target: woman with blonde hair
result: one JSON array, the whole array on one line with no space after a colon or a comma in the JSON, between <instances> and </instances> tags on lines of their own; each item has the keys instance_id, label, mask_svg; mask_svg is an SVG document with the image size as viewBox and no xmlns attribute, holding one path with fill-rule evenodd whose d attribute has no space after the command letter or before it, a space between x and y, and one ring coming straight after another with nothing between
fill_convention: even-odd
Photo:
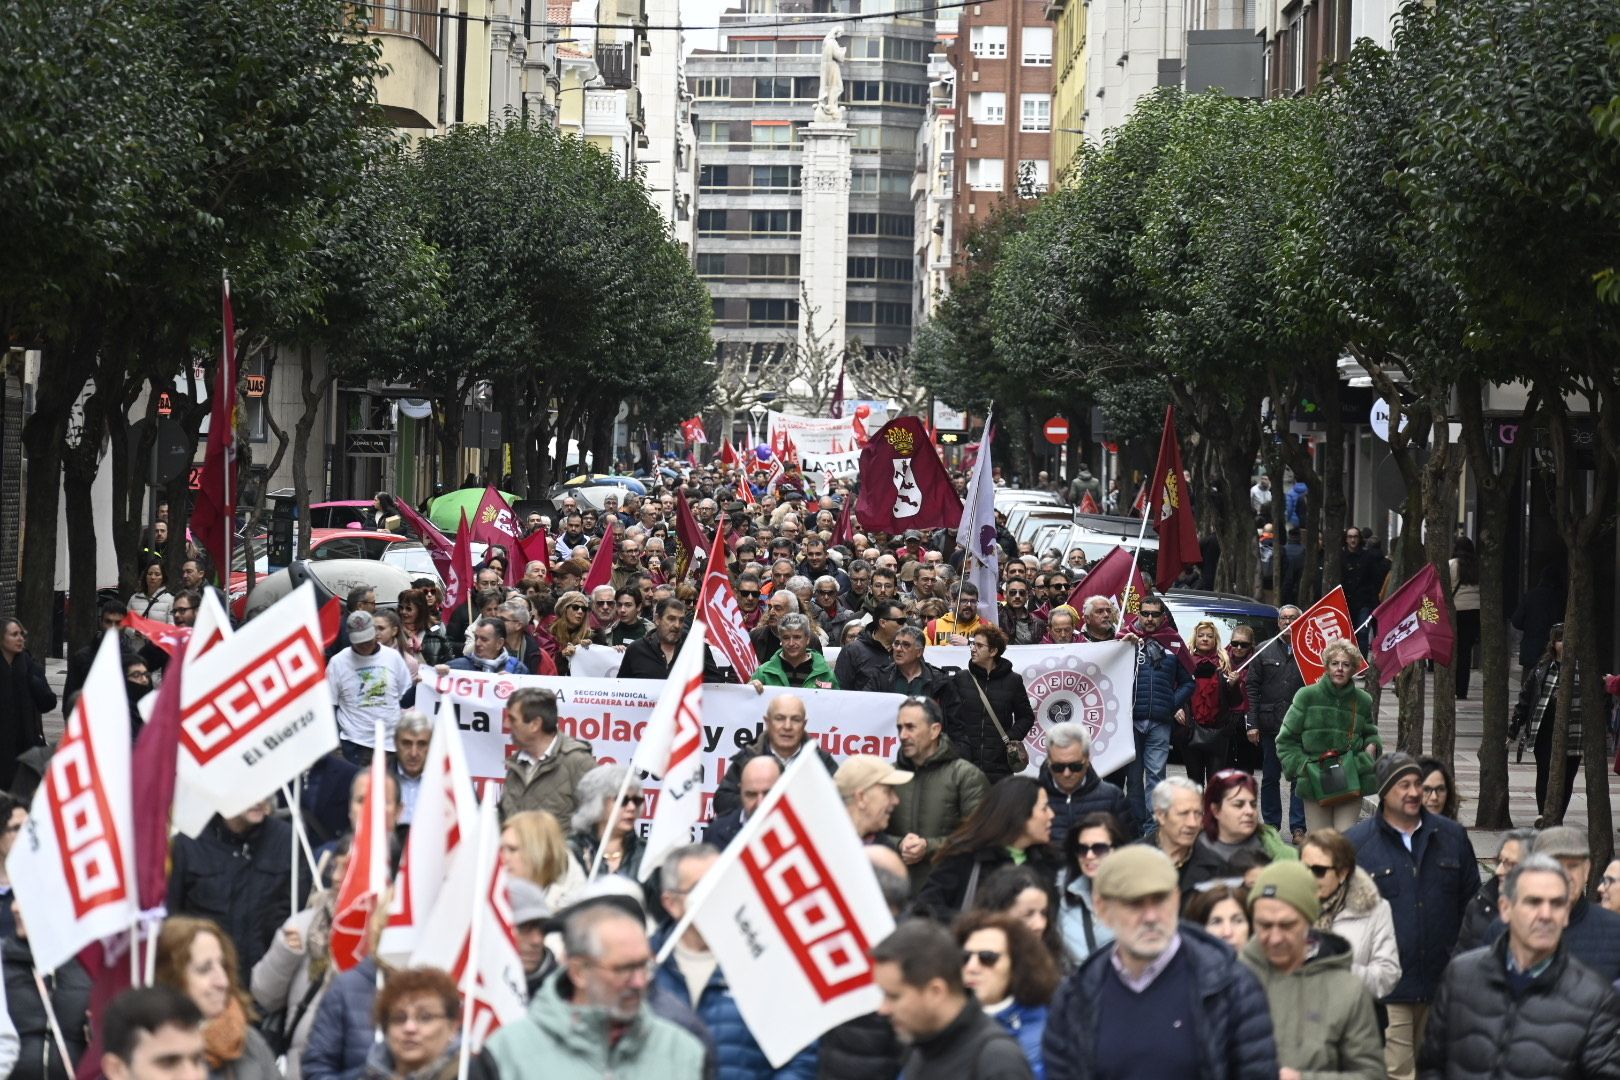
<instances>
[{"instance_id":1,"label":"woman with blonde hair","mask_svg":"<svg viewBox=\"0 0 1620 1080\"><path fill-rule=\"evenodd\" d=\"M1218 629L1213 622L1203 621L1196 624L1190 639L1190 658L1193 666L1194 692L1187 709L1190 719L1185 728L1187 740L1181 751L1189 779L1201 784L1226 764L1232 735L1241 733L1241 716L1247 709L1247 696L1242 675L1233 672L1227 652L1221 646Z\"/></svg>"},{"instance_id":2,"label":"woman with blonde hair","mask_svg":"<svg viewBox=\"0 0 1620 1080\"><path fill-rule=\"evenodd\" d=\"M199 1008L205 1021L203 1033L209 1080L280 1080L271 1048L252 1025L254 1018L248 997L238 983L238 956L233 942L212 920L176 915L164 921L159 935L156 962L156 981L185 993Z\"/></svg>"},{"instance_id":3,"label":"woman with blonde hair","mask_svg":"<svg viewBox=\"0 0 1620 1080\"><path fill-rule=\"evenodd\" d=\"M547 902L554 912L567 906L573 896L585 883L584 871L567 845L560 823L552 814L544 811L522 811L508 818L501 833L500 856L504 868L512 875L523 878L544 889Z\"/></svg>"},{"instance_id":4,"label":"woman with blonde hair","mask_svg":"<svg viewBox=\"0 0 1620 1080\"><path fill-rule=\"evenodd\" d=\"M577 591L567 591L558 596L555 606L556 618L549 629L557 644L556 662L559 675L568 675L570 662L578 648L592 644L593 634L588 618L589 602L584 593Z\"/></svg>"},{"instance_id":5,"label":"woman with blonde hair","mask_svg":"<svg viewBox=\"0 0 1620 1080\"><path fill-rule=\"evenodd\" d=\"M1363 658L1354 641L1338 638L1321 650L1325 672L1317 682L1301 688L1295 695L1276 738L1276 751L1283 770L1303 802L1308 830L1330 829L1345 832L1358 820L1362 795L1376 790L1372 761L1382 749L1371 696L1353 683Z\"/></svg>"}]
</instances>

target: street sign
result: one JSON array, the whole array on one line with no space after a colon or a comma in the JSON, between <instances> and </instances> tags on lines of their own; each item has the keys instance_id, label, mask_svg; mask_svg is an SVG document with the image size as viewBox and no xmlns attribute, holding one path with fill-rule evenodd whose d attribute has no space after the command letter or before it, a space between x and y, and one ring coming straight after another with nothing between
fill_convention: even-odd
<instances>
[{"instance_id":1,"label":"street sign","mask_svg":"<svg viewBox=\"0 0 1620 1080\"><path fill-rule=\"evenodd\" d=\"M1043 424L1043 432L1047 441L1055 445L1062 445L1068 441L1070 430L1068 421L1061 417L1053 417Z\"/></svg>"}]
</instances>

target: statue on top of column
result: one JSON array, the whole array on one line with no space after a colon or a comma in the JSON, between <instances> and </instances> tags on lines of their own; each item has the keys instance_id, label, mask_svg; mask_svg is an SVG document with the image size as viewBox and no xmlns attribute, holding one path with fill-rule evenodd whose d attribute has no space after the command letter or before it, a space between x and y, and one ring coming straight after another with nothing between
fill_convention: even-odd
<instances>
[{"instance_id":1,"label":"statue on top of column","mask_svg":"<svg viewBox=\"0 0 1620 1080\"><path fill-rule=\"evenodd\" d=\"M820 92L813 116L814 121L837 124L844 121L844 110L840 103L844 86L842 64L846 57L846 51L839 39L844 30L836 25L824 37L822 50Z\"/></svg>"}]
</instances>

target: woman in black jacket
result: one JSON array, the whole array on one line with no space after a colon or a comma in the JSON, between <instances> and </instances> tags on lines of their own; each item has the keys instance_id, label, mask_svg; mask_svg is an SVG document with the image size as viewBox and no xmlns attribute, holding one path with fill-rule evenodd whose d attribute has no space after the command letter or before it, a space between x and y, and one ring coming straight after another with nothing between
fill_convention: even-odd
<instances>
[{"instance_id":1,"label":"woman in black jacket","mask_svg":"<svg viewBox=\"0 0 1620 1080\"><path fill-rule=\"evenodd\" d=\"M70 1080L87 1044L86 1026L91 986L90 978L77 960L70 960L54 973L42 973L42 981L72 1060L64 1063L48 1021L47 1013L34 977L35 964L24 925L19 915L15 937L6 939L0 947L0 964L3 968L7 1009L18 1034L20 1054L10 1075L13 1080Z\"/></svg>"},{"instance_id":2,"label":"woman in black jacket","mask_svg":"<svg viewBox=\"0 0 1620 1080\"><path fill-rule=\"evenodd\" d=\"M1021 744L1034 725L1034 715L1022 677L1004 657L1009 639L999 627L987 625L973 631L970 641L971 660L968 666L955 674L953 681L959 700L955 722L946 729L960 755L979 767L993 784L1014 774L1008 760L1007 743Z\"/></svg>"},{"instance_id":3,"label":"woman in black jacket","mask_svg":"<svg viewBox=\"0 0 1620 1080\"><path fill-rule=\"evenodd\" d=\"M1548 644L1539 662L1525 675L1510 727L1509 740L1533 747L1536 770L1537 828L1542 827L1543 820L1559 820L1569 806L1582 760L1583 727L1582 723L1580 673L1576 663L1563 664L1563 624L1556 624L1550 632ZM1561 808L1555 819L1549 804L1549 787L1552 757L1552 739L1559 682L1563 677L1574 680L1567 734L1563 790L1559 794Z\"/></svg>"},{"instance_id":4,"label":"woman in black jacket","mask_svg":"<svg viewBox=\"0 0 1620 1080\"><path fill-rule=\"evenodd\" d=\"M1055 891L1060 856L1049 847L1053 815L1044 788L1028 777L1011 777L994 786L973 814L944 842L935 858L936 864L917 900L920 909L944 921L972 908L977 894L996 870L1006 865L1022 865L1034 870L1045 888Z\"/></svg>"},{"instance_id":5,"label":"woman in black jacket","mask_svg":"<svg viewBox=\"0 0 1620 1080\"><path fill-rule=\"evenodd\" d=\"M42 715L56 707L57 699L47 682L43 668L27 651L27 632L19 620L12 618L0 619L0 789L9 789L14 778L17 758L29 748L45 745Z\"/></svg>"}]
</instances>

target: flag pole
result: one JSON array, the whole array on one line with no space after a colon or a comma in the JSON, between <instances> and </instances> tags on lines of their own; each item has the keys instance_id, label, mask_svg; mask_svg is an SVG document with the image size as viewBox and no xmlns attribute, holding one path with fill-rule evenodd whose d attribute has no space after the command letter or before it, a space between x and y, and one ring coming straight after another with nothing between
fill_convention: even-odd
<instances>
[{"instance_id":1,"label":"flag pole","mask_svg":"<svg viewBox=\"0 0 1620 1080\"><path fill-rule=\"evenodd\" d=\"M297 821L298 814L297 807L298 792L301 782L301 776L294 778L290 785L283 786L283 794L287 801L290 815L293 820L294 841L291 846L290 871L290 880L289 917L299 912L298 895L299 864L301 853L297 835L299 828Z\"/></svg>"},{"instance_id":2,"label":"flag pole","mask_svg":"<svg viewBox=\"0 0 1620 1080\"><path fill-rule=\"evenodd\" d=\"M74 1061L68 1051L64 1036L50 996L47 990L40 970L36 965L33 969L33 976L36 988L45 1011L48 1024L65 1069Z\"/></svg>"},{"instance_id":3,"label":"flag pole","mask_svg":"<svg viewBox=\"0 0 1620 1080\"><path fill-rule=\"evenodd\" d=\"M481 808L479 826L479 839L475 860L473 909L468 934L467 964L462 979L463 1006L460 1045L458 1051L458 1080L468 1080L471 1050L470 1045L472 1022L478 984L480 931L487 899L488 879L493 869L488 863L486 855L489 847L484 836L491 815ZM492 795L486 791L485 804Z\"/></svg>"},{"instance_id":4,"label":"flag pole","mask_svg":"<svg viewBox=\"0 0 1620 1080\"><path fill-rule=\"evenodd\" d=\"M216 568L219 576L219 584L228 602L230 583L233 532L234 528L234 429L223 436L228 441L223 484L222 510L224 519L222 532L223 566ZM222 323L223 348L218 379L220 393L230 393L234 398L235 388L230 369L234 345L233 335L234 315L231 304L230 282L228 269L222 267L222 283L225 313ZM231 405L230 414L234 418L234 399Z\"/></svg>"},{"instance_id":5,"label":"flag pole","mask_svg":"<svg viewBox=\"0 0 1620 1080\"><path fill-rule=\"evenodd\" d=\"M1288 635L1289 631L1285 631L1279 633L1256 648L1244 662L1233 670L1233 674L1241 673L1257 656L1279 640Z\"/></svg>"}]
</instances>

